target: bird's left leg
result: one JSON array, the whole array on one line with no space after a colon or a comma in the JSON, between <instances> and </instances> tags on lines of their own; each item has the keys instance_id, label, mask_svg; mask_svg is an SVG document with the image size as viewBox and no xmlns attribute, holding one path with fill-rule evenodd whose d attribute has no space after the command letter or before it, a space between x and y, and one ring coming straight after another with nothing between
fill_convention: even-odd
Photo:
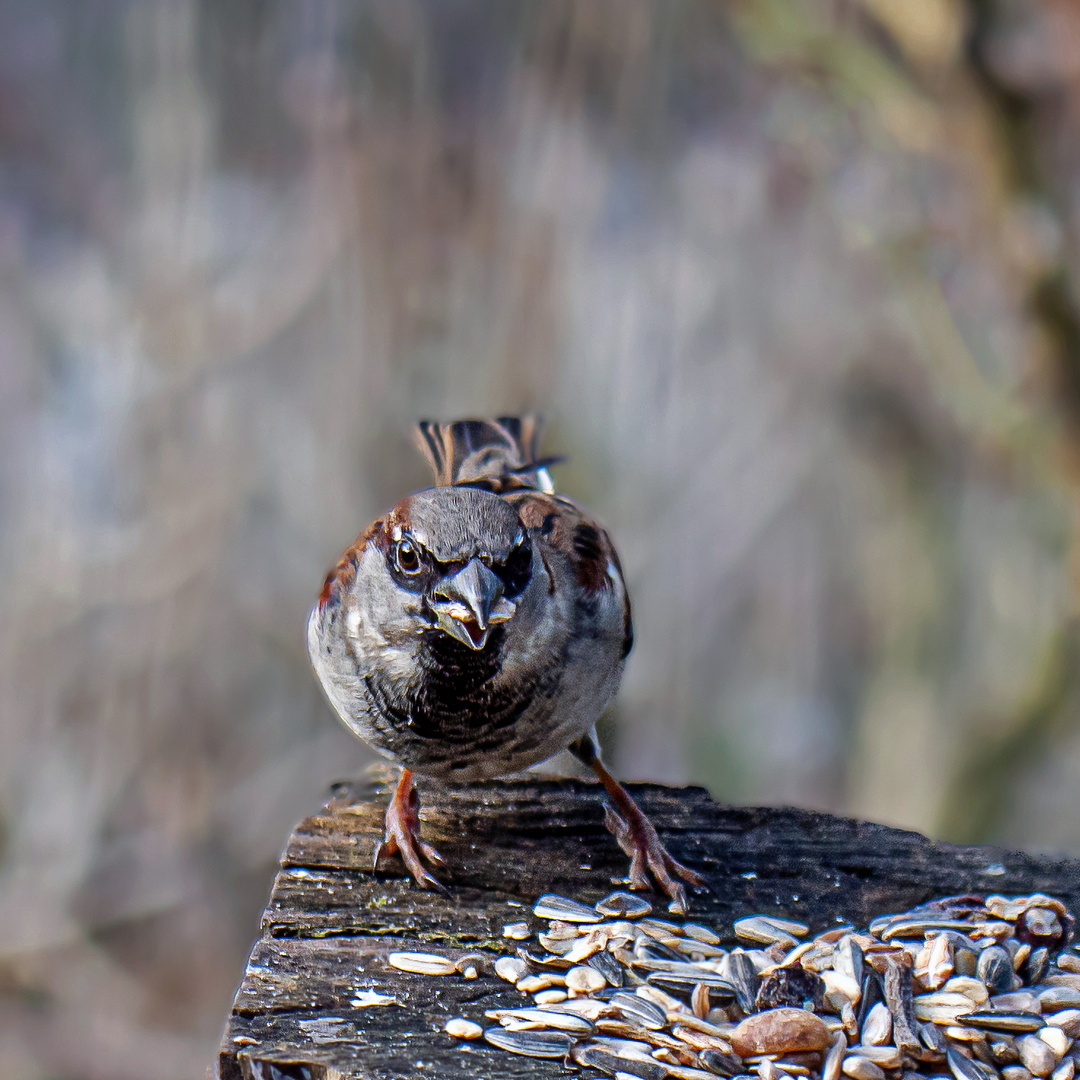
<instances>
[{"instance_id":1,"label":"bird's left leg","mask_svg":"<svg viewBox=\"0 0 1080 1080\"><path fill-rule=\"evenodd\" d=\"M428 870L424 864L425 860L433 866L443 866L443 860L435 849L420 837L419 796L413 783L411 770L403 769L399 782L386 811L384 839L376 846L373 869L377 871L382 856L400 853L413 880L423 889L434 889L448 896L448 890Z\"/></svg>"},{"instance_id":2,"label":"bird's left leg","mask_svg":"<svg viewBox=\"0 0 1080 1080\"><path fill-rule=\"evenodd\" d=\"M683 881L692 885L705 884L700 875L679 863L666 851L650 821L621 784L610 774L601 761L594 737L591 733L572 743L568 750L595 772L611 799L615 807L606 806L606 823L621 848L631 859L628 879L633 889L648 890L652 888L648 872L659 889L670 899L669 910L678 914L686 914L687 902Z\"/></svg>"}]
</instances>

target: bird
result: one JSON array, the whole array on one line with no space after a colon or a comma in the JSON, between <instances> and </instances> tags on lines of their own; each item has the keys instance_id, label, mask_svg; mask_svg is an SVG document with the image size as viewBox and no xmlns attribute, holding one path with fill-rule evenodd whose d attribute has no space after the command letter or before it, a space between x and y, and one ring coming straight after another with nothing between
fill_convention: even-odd
<instances>
[{"instance_id":1,"label":"bird","mask_svg":"<svg viewBox=\"0 0 1080 1080\"><path fill-rule=\"evenodd\" d=\"M686 885L702 885L702 877L670 856L651 822L602 762L594 724L614 698L633 642L632 610L620 561L607 531L569 498L555 493L549 469L561 459L537 457L541 423L536 415L446 422L419 421L413 434L434 475L434 486L410 495L368 525L330 571L307 624L310 662L332 707L347 727L402 771L385 813L385 833L373 856L376 873L383 859L398 853L418 887L447 892L434 872L446 865L436 849L420 836L419 799L414 777L474 783L518 772L567 749L596 775L607 793L606 824L631 862L626 880L632 889L659 891L675 913L687 912Z\"/></svg>"}]
</instances>

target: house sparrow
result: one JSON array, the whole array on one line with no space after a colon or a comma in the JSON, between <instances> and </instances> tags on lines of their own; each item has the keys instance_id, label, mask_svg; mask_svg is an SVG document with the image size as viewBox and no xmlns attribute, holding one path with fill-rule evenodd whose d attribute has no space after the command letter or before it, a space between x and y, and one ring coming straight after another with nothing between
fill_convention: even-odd
<instances>
[{"instance_id":1,"label":"house sparrow","mask_svg":"<svg viewBox=\"0 0 1080 1080\"><path fill-rule=\"evenodd\" d=\"M703 879L668 855L649 820L601 762L593 725L615 695L633 639L630 606L618 557L606 533L571 501L554 493L545 461L536 459L537 420L528 417L418 424L417 441L435 473L435 487L407 497L363 532L328 575L308 626L309 655L326 694L344 723L381 754L402 766L401 779L387 809L385 837L375 852L375 869L384 855L399 853L419 886L446 891L429 869L443 864L439 854L420 837L419 804L412 774L463 781L493 778L530 767L567 748L596 773L611 799L606 822L631 861L628 879L634 889L660 888L676 913L687 910L684 883L701 884Z\"/></svg>"}]
</instances>

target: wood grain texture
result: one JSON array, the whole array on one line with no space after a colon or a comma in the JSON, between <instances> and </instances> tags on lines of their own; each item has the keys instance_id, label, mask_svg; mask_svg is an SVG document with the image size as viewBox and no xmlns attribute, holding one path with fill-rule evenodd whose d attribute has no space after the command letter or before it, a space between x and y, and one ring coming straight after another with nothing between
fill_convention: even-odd
<instances>
[{"instance_id":1,"label":"wood grain texture","mask_svg":"<svg viewBox=\"0 0 1080 1080\"><path fill-rule=\"evenodd\" d=\"M463 1044L441 1031L446 1019L461 1014L482 1023L484 1009L522 1004L522 995L488 971L475 980L405 974L388 966L386 955L397 948L494 957L514 950L502 936L503 924L528 918L536 896L553 891L591 903L611 890L611 879L625 873L627 863L603 825L603 792L594 782L528 779L423 789L423 830L446 859L452 875L450 899L417 890L390 863L376 879L369 870L389 793L383 779L337 784L320 813L300 823L289 842L221 1044L215 1072L223 1080L355 1080L426 1076L441 1078L547 1078L573 1074L557 1062L518 1057L480 1043ZM709 887L691 893L691 914L730 939L732 919L750 913L782 914L808 922L815 931L846 921L862 924L876 915L944 894L1045 891L1059 896L1075 911L1080 904L1080 861L934 843L913 832L795 809L721 807L702 788L629 787L676 858L704 875ZM394 1005L356 1007L364 990L394 997Z\"/></svg>"}]
</instances>

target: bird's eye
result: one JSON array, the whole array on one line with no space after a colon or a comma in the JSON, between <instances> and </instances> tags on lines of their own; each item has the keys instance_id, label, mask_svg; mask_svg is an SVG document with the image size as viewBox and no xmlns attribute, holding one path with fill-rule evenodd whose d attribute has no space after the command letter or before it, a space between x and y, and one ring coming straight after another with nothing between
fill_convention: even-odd
<instances>
[{"instance_id":1,"label":"bird's eye","mask_svg":"<svg viewBox=\"0 0 1080 1080\"><path fill-rule=\"evenodd\" d=\"M398 543L396 550L396 560L398 568L403 572L410 575L418 574L421 569L421 561L419 553L415 545L410 540L403 540Z\"/></svg>"},{"instance_id":2,"label":"bird's eye","mask_svg":"<svg viewBox=\"0 0 1080 1080\"><path fill-rule=\"evenodd\" d=\"M507 599L512 599L519 595L530 581L532 572L532 549L526 538L522 537L520 542L511 550L504 563L491 567L503 581L504 595Z\"/></svg>"}]
</instances>

